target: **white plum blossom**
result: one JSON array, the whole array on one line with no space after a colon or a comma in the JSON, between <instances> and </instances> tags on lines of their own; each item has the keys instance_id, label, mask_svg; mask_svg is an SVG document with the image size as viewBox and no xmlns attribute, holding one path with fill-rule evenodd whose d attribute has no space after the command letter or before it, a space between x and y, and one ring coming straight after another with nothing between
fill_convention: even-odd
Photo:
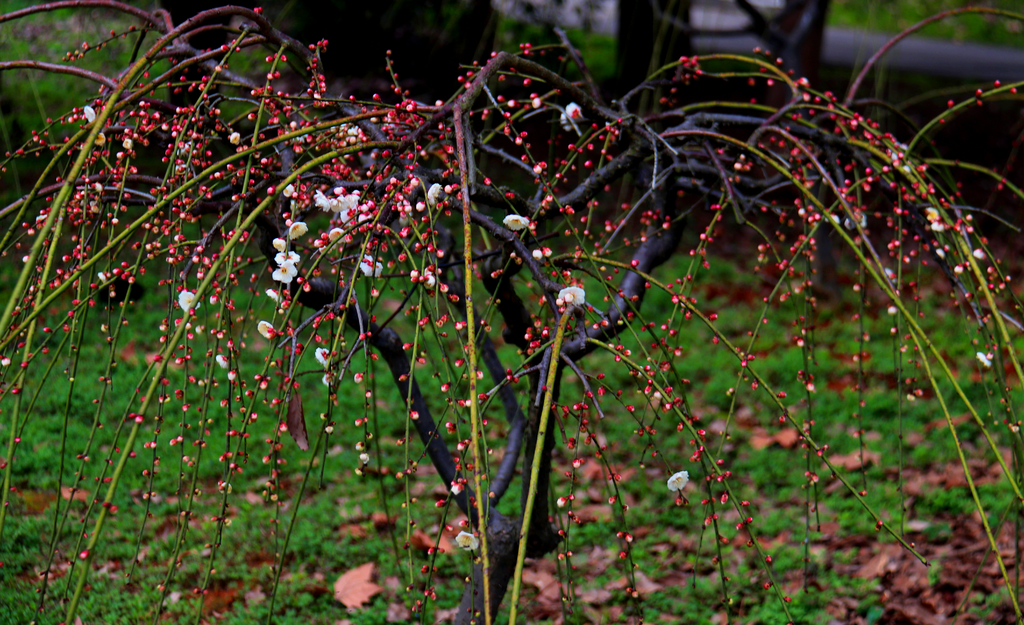
<instances>
[{"instance_id":1,"label":"white plum blossom","mask_svg":"<svg viewBox=\"0 0 1024 625\"><path fill-rule=\"evenodd\" d=\"M195 294L186 290L182 290L178 296L178 303L180 308L187 313L191 310L201 308L201 302L196 299Z\"/></svg>"},{"instance_id":2,"label":"white plum blossom","mask_svg":"<svg viewBox=\"0 0 1024 625\"><path fill-rule=\"evenodd\" d=\"M261 320L258 324L257 328L260 334L266 338L269 339L273 338L273 334L275 331L272 324L269 321Z\"/></svg>"},{"instance_id":3,"label":"white plum blossom","mask_svg":"<svg viewBox=\"0 0 1024 625\"><path fill-rule=\"evenodd\" d=\"M478 538L472 534L464 531L462 531L456 536L455 541L458 546L463 549L469 551L475 551L479 546L480 542Z\"/></svg>"},{"instance_id":4,"label":"white plum blossom","mask_svg":"<svg viewBox=\"0 0 1024 625\"><path fill-rule=\"evenodd\" d=\"M215 358L216 363L223 369L227 369L229 365L229 361L227 357L219 353Z\"/></svg>"},{"instance_id":5,"label":"white plum blossom","mask_svg":"<svg viewBox=\"0 0 1024 625\"><path fill-rule=\"evenodd\" d=\"M92 107L87 105L83 108L83 112L86 119L89 123L95 122L96 117L96 112Z\"/></svg>"},{"instance_id":6,"label":"white plum blossom","mask_svg":"<svg viewBox=\"0 0 1024 625\"><path fill-rule=\"evenodd\" d=\"M328 239L332 242L336 241L343 235L343 231L339 228L332 228L328 233Z\"/></svg>"},{"instance_id":7,"label":"white plum blossom","mask_svg":"<svg viewBox=\"0 0 1024 625\"><path fill-rule=\"evenodd\" d=\"M426 197L427 203L432 207L436 205L443 190L442 186L438 183L434 183L427 192Z\"/></svg>"},{"instance_id":8,"label":"white plum blossom","mask_svg":"<svg viewBox=\"0 0 1024 625\"><path fill-rule=\"evenodd\" d=\"M530 221L528 218L513 214L511 215L507 215L503 220L503 224L509 229L513 231L518 231L523 230L529 227Z\"/></svg>"},{"instance_id":9,"label":"white plum blossom","mask_svg":"<svg viewBox=\"0 0 1024 625\"><path fill-rule=\"evenodd\" d=\"M233 145L239 145L241 139L241 135L237 132L233 132L228 136L229 142Z\"/></svg>"},{"instance_id":10,"label":"white plum blossom","mask_svg":"<svg viewBox=\"0 0 1024 625\"><path fill-rule=\"evenodd\" d=\"M534 259L538 261L542 260L544 256L543 251L539 249L536 249L532 251L532 255Z\"/></svg>"},{"instance_id":11,"label":"white plum blossom","mask_svg":"<svg viewBox=\"0 0 1024 625\"><path fill-rule=\"evenodd\" d=\"M129 150L133 149L133 140L130 138L125 138L122 143L122 145L125 150Z\"/></svg>"},{"instance_id":12,"label":"white plum blossom","mask_svg":"<svg viewBox=\"0 0 1024 625\"><path fill-rule=\"evenodd\" d=\"M297 269L293 263L283 263L278 269L273 272L272 277L275 281L281 282L288 285L297 275Z\"/></svg>"},{"instance_id":13,"label":"white plum blossom","mask_svg":"<svg viewBox=\"0 0 1024 625\"><path fill-rule=\"evenodd\" d=\"M314 353L315 357L320 364L325 367L328 365L329 361L330 351L325 348L317 348Z\"/></svg>"},{"instance_id":14,"label":"white plum blossom","mask_svg":"<svg viewBox=\"0 0 1024 625\"><path fill-rule=\"evenodd\" d=\"M287 241L282 238L275 238L272 243L274 248L280 252L284 252L287 248Z\"/></svg>"},{"instance_id":15,"label":"white plum blossom","mask_svg":"<svg viewBox=\"0 0 1024 625\"><path fill-rule=\"evenodd\" d=\"M987 369L992 366L992 361L990 357L986 354L981 352L977 352L976 357L983 367Z\"/></svg>"},{"instance_id":16,"label":"white plum blossom","mask_svg":"<svg viewBox=\"0 0 1024 625\"><path fill-rule=\"evenodd\" d=\"M383 271L383 264L378 260L374 265L374 260L372 256L366 255L359 264L359 268L362 272L362 273L368 277L380 277Z\"/></svg>"},{"instance_id":17,"label":"white plum blossom","mask_svg":"<svg viewBox=\"0 0 1024 625\"><path fill-rule=\"evenodd\" d=\"M572 130L579 132L574 123L576 121L584 119L583 116L581 107L574 102L568 104L560 117L560 122L563 129L567 131Z\"/></svg>"},{"instance_id":18,"label":"white plum blossom","mask_svg":"<svg viewBox=\"0 0 1024 625\"><path fill-rule=\"evenodd\" d=\"M279 265L290 264L294 265L301 261L301 257L294 251L290 251L286 252L281 252L275 255L275 262Z\"/></svg>"},{"instance_id":19,"label":"white plum blossom","mask_svg":"<svg viewBox=\"0 0 1024 625\"><path fill-rule=\"evenodd\" d=\"M304 222L298 221L292 223L288 228L287 235L290 240L294 240L297 238L302 236L307 233L308 229L307 225Z\"/></svg>"},{"instance_id":20,"label":"white plum blossom","mask_svg":"<svg viewBox=\"0 0 1024 625\"><path fill-rule=\"evenodd\" d=\"M295 192L295 188L293 184L288 184L283 190L284 197L289 198L293 196Z\"/></svg>"},{"instance_id":21,"label":"white plum blossom","mask_svg":"<svg viewBox=\"0 0 1024 625\"><path fill-rule=\"evenodd\" d=\"M985 257L985 251L979 248L973 251L972 254L975 258L979 260L983 260Z\"/></svg>"},{"instance_id":22,"label":"white plum blossom","mask_svg":"<svg viewBox=\"0 0 1024 625\"><path fill-rule=\"evenodd\" d=\"M361 453L359 456L360 463L364 465L368 464L370 460L370 456L366 453Z\"/></svg>"},{"instance_id":23,"label":"white plum blossom","mask_svg":"<svg viewBox=\"0 0 1024 625\"><path fill-rule=\"evenodd\" d=\"M558 299L562 301L566 305L576 305L581 306L585 305L585 292L582 288L576 287L566 287L561 290L558 295Z\"/></svg>"},{"instance_id":24,"label":"white plum blossom","mask_svg":"<svg viewBox=\"0 0 1024 625\"><path fill-rule=\"evenodd\" d=\"M280 302L280 297L277 291L273 289L266 289L265 294L275 302Z\"/></svg>"},{"instance_id":25,"label":"white plum blossom","mask_svg":"<svg viewBox=\"0 0 1024 625\"><path fill-rule=\"evenodd\" d=\"M454 495L459 495L464 489L463 485L459 482L455 482L451 485L450 492Z\"/></svg>"},{"instance_id":26,"label":"white plum blossom","mask_svg":"<svg viewBox=\"0 0 1024 625\"><path fill-rule=\"evenodd\" d=\"M437 281L435 276L429 267L424 269L422 280L427 288L433 288L436 284Z\"/></svg>"},{"instance_id":27,"label":"white plum blossom","mask_svg":"<svg viewBox=\"0 0 1024 625\"><path fill-rule=\"evenodd\" d=\"M672 475L667 481L667 488L671 491L680 491L685 487L689 480L689 475L687 471L681 471Z\"/></svg>"},{"instance_id":28,"label":"white plum blossom","mask_svg":"<svg viewBox=\"0 0 1024 625\"><path fill-rule=\"evenodd\" d=\"M105 272L101 271L97 273L97 277L101 283L107 281L108 277L108 276Z\"/></svg>"},{"instance_id":29,"label":"white plum blossom","mask_svg":"<svg viewBox=\"0 0 1024 625\"><path fill-rule=\"evenodd\" d=\"M316 190L314 194L314 202L319 209L326 211L331 210L332 205L331 203L331 199L326 196L321 190Z\"/></svg>"},{"instance_id":30,"label":"white plum blossom","mask_svg":"<svg viewBox=\"0 0 1024 625\"><path fill-rule=\"evenodd\" d=\"M358 209L360 196L356 192L348 195L340 197L332 203L332 210L340 214L344 222L351 219L351 213Z\"/></svg>"}]
</instances>

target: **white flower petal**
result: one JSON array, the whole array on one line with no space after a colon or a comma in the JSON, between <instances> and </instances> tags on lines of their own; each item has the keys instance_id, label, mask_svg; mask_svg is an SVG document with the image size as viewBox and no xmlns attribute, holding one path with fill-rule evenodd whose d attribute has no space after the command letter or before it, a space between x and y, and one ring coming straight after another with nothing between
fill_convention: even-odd
<instances>
[{"instance_id":1,"label":"white flower petal","mask_svg":"<svg viewBox=\"0 0 1024 625\"><path fill-rule=\"evenodd\" d=\"M360 263L359 268L362 272L362 273L368 277L381 277L383 270L383 264L378 260L374 265L374 260L372 256L366 255Z\"/></svg>"},{"instance_id":2,"label":"white flower petal","mask_svg":"<svg viewBox=\"0 0 1024 625\"><path fill-rule=\"evenodd\" d=\"M317 189L314 194L314 202L319 209L326 211L331 210L332 206L332 200L323 194L323 192Z\"/></svg>"},{"instance_id":3,"label":"white flower petal","mask_svg":"<svg viewBox=\"0 0 1024 625\"><path fill-rule=\"evenodd\" d=\"M667 482L667 488L671 491L680 491L685 487L689 480L689 475L687 471L681 471L672 475Z\"/></svg>"},{"instance_id":4,"label":"white flower petal","mask_svg":"<svg viewBox=\"0 0 1024 625\"><path fill-rule=\"evenodd\" d=\"M436 205L438 201L443 190L442 186L438 183L434 183L427 192L426 197L427 203L432 207Z\"/></svg>"},{"instance_id":5,"label":"white flower petal","mask_svg":"<svg viewBox=\"0 0 1024 625\"><path fill-rule=\"evenodd\" d=\"M469 551L475 551L479 546L479 539L473 534L463 531L456 536L455 541L458 546L463 549Z\"/></svg>"},{"instance_id":6,"label":"white flower petal","mask_svg":"<svg viewBox=\"0 0 1024 625\"><path fill-rule=\"evenodd\" d=\"M325 367L328 365L329 361L330 351L325 348L317 348L314 353L315 357L320 364Z\"/></svg>"},{"instance_id":7,"label":"white flower petal","mask_svg":"<svg viewBox=\"0 0 1024 625\"><path fill-rule=\"evenodd\" d=\"M198 301L193 293L184 289L178 296L178 303L180 308L187 313L191 310L200 308L202 303Z\"/></svg>"},{"instance_id":8,"label":"white flower petal","mask_svg":"<svg viewBox=\"0 0 1024 625\"><path fill-rule=\"evenodd\" d=\"M273 338L273 335L275 331L272 324L269 321L261 320L258 324L257 328L260 334L266 338L269 339Z\"/></svg>"},{"instance_id":9,"label":"white flower petal","mask_svg":"<svg viewBox=\"0 0 1024 625\"><path fill-rule=\"evenodd\" d=\"M576 287L566 287L559 292L558 299L560 299L567 305L585 306L585 292L582 288Z\"/></svg>"},{"instance_id":10,"label":"white flower petal","mask_svg":"<svg viewBox=\"0 0 1024 625\"><path fill-rule=\"evenodd\" d=\"M275 238L272 243L274 248L280 252L284 252L287 248L287 241L282 238Z\"/></svg>"},{"instance_id":11,"label":"white flower petal","mask_svg":"<svg viewBox=\"0 0 1024 625\"><path fill-rule=\"evenodd\" d=\"M503 220L503 224L509 229L513 231L518 231L523 230L529 227L530 221L528 218L517 215L507 215Z\"/></svg>"},{"instance_id":12,"label":"white flower petal","mask_svg":"<svg viewBox=\"0 0 1024 625\"><path fill-rule=\"evenodd\" d=\"M275 255L275 262L280 266L288 264L296 265L295 264L301 261L301 257L293 251L289 251L287 252L281 252Z\"/></svg>"},{"instance_id":13,"label":"white flower petal","mask_svg":"<svg viewBox=\"0 0 1024 625\"><path fill-rule=\"evenodd\" d=\"M290 263L286 263L281 265L278 269L273 272L272 277L276 281L288 284L297 276L297 270L294 264Z\"/></svg>"},{"instance_id":14,"label":"white flower petal","mask_svg":"<svg viewBox=\"0 0 1024 625\"><path fill-rule=\"evenodd\" d=\"M293 222L288 229L287 235L289 239L293 240L304 235L308 230L308 226L303 222Z\"/></svg>"},{"instance_id":15,"label":"white flower petal","mask_svg":"<svg viewBox=\"0 0 1024 625\"><path fill-rule=\"evenodd\" d=\"M94 122L96 118L96 112L92 107L87 105L83 108L83 112L86 119L90 123Z\"/></svg>"},{"instance_id":16,"label":"white flower petal","mask_svg":"<svg viewBox=\"0 0 1024 625\"><path fill-rule=\"evenodd\" d=\"M227 369L229 365L229 361L227 357L219 353L215 358L216 363L222 368Z\"/></svg>"}]
</instances>

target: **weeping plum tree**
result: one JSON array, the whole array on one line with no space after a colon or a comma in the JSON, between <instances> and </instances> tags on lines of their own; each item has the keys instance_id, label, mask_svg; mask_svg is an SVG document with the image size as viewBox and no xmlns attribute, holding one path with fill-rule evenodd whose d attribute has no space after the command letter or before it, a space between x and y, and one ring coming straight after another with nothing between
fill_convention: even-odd
<instances>
[{"instance_id":1,"label":"weeping plum tree","mask_svg":"<svg viewBox=\"0 0 1024 625\"><path fill-rule=\"evenodd\" d=\"M1001 488L1021 502L1019 462L1008 463L998 449L1021 447L1013 384L1024 380L1013 338L1019 304L979 225L982 213L959 198L958 181L992 173L934 152L928 138L973 105L1016 94L1017 83L985 88L921 127L887 131L864 115L856 94L873 58L845 97L820 92L781 69L771 56L681 58L609 102L592 83L565 78L589 73L572 45L496 53L464 71L448 101L418 102L394 79L394 91L362 99L329 91L319 58L327 43L303 44L276 30L258 11L228 5L174 25L168 15L110 1L72 0L3 15L0 24L53 8L107 7L139 22L101 44L129 47L131 63L99 73L75 66L95 45L56 63L35 59L0 61L0 70L27 68L96 83L98 96L50 122L4 158L3 167L38 159L44 164L30 192L1 209L0 251L8 268L0 320L0 414L6 441L0 533L17 513L32 441L21 439L27 424L50 419L66 435L69 415L33 411L56 377L93 399L92 432L113 431L109 446L61 438L60 486L85 500L83 511L57 504L39 582L39 605L73 623L87 589L104 581L94 571L112 515L136 514L141 544L161 455L179 461L179 553L201 511L215 526L196 594L210 589L221 544L231 536L232 481L265 470L268 502L284 507L267 616L271 622L292 529L304 523L302 498L318 463L332 480L378 479L404 490L408 527L414 526L410 485L421 472L436 476L446 494L432 503L459 521L454 544L471 554L454 623L493 623L503 604L517 622L525 559L558 556L565 613L575 610L571 578L579 476L589 465L601 467L636 610L643 619L620 471L608 461L607 419L635 422L630 461L656 480L667 505L695 512L694 537L710 531L724 599L731 591L723 543L757 556L753 582L789 616L791 601L758 534L757 489L730 469L729 424L712 431L692 398L700 393L679 363L684 352L727 353L736 369L731 401L760 401L764 426L796 429L802 452L792 466L805 482L808 506L791 514L813 532L820 481L834 483L880 529L923 560L905 535L903 513L876 509L866 477L832 462L826 417L810 410L828 372L814 369L816 302L811 267L823 228L855 261L861 325L867 309L888 310L899 402L928 396L960 451L959 462L1007 589L1015 588L1014 559L999 548L968 463L970 452L999 463ZM748 328L725 327L698 294L722 238L751 246L746 255L768 286ZM116 352L132 332L141 307L124 288L139 281L167 303L155 351L131 393L115 393ZM963 337L930 336L920 317L940 304L917 286L930 272L951 286L970 331ZM729 80L786 86L790 101L777 110L754 102L692 101L706 83ZM777 350L801 353L804 366L785 380L770 380L760 372L762 328L779 322L793 338ZM983 381L999 401L985 410L966 392L950 361L964 341ZM106 373L97 380L76 378L81 345L108 345ZM398 466L380 467L380 421L405 432ZM281 490L283 449L295 446L306 460L297 493ZM361 455L354 475L323 455L333 440L355 440ZM376 413L372 379L388 378L405 410ZM204 52L188 40L214 18L229 43ZM410 607L422 616L433 596L430 565L408 581L422 591ZM966 412L983 436L967 452L960 446L954 411ZM199 468L213 464L220 476L213 496L196 487ZM365 414L336 414L339 396L366 397ZM174 583L176 555L167 566L157 618ZM147 486L141 499L126 496L124 483L139 476ZM638 111L635 103L645 91L655 95L657 111ZM862 397L869 364L861 359L855 389ZM53 582L60 561L68 581L62 595ZM858 432L857 413L835 416ZM325 406L311 428L306 407ZM184 94L190 105L169 105L170 94ZM1008 592L1014 615L1022 617L1015 592ZM863 324L857 354L866 353Z\"/></svg>"}]
</instances>

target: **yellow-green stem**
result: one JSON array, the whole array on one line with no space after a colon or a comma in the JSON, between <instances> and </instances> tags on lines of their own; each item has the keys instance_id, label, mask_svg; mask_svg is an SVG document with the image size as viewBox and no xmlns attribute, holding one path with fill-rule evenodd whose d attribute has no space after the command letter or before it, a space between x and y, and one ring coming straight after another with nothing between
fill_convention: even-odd
<instances>
[{"instance_id":1,"label":"yellow-green stem","mask_svg":"<svg viewBox=\"0 0 1024 625\"><path fill-rule=\"evenodd\" d=\"M515 571L513 579L513 591L510 610L509 625L515 625L528 536L532 514L537 492L537 486L545 441L561 347L567 322L571 315L570 311L566 311L560 319L556 335L551 347L550 363L545 380L545 391L540 419L537 428L537 439L534 451L530 477L530 485L522 517L522 523Z\"/></svg>"},{"instance_id":2,"label":"yellow-green stem","mask_svg":"<svg viewBox=\"0 0 1024 625\"><path fill-rule=\"evenodd\" d=\"M471 226L468 169L466 149L463 133L463 113L461 107L455 107L454 116L459 161L461 176L461 193L463 204L463 220L464 292L467 321L467 340L469 387L469 402L471 433L471 446L474 460L473 475L475 494L475 503L478 519L477 528L480 536L484 598L484 625L491 625L492 619L490 611L490 569L488 549L485 501L487 497L482 487L480 472L482 456L480 446L480 419L478 410L477 387L477 374L476 331L472 297L472 280L473 276Z\"/></svg>"}]
</instances>

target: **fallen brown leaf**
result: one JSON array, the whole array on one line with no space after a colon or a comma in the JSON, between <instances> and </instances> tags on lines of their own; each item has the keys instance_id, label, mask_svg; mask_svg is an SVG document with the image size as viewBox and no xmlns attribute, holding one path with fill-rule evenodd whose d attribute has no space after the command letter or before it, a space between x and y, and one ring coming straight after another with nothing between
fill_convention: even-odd
<instances>
[{"instance_id":1,"label":"fallen brown leaf","mask_svg":"<svg viewBox=\"0 0 1024 625\"><path fill-rule=\"evenodd\" d=\"M21 495L26 507L26 511L30 514L39 514L47 510L51 503L57 499L53 492L37 491L22 491Z\"/></svg>"},{"instance_id":2,"label":"fallen brown leaf","mask_svg":"<svg viewBox=\"0 0 1024 625\"><path fill-rule=\"evenodd\" d=\"M401 622L406 622L412 617L410 610L404 605L400 603L390 603L387 608L386 617L386 622L390 623Z\"/></svg>"},{"instance_id":3,"label":"fallen brown leaf","mask_svg":"<svg viewBox=\"0 0 1024 625\"><path fill-rule=\"evenodd\" d=\"M340 530L341 536L348 536L357 539L361 539L366 538L367 532L361 524L355 523L350 523L341 526Z\"/></svg>"},{"instance_id":4,"label":"fallen brown leaf","mask_svg":"<svg viewBox=\"0 0 1024 625\"><path fill-rule=\"evenodd\" d=\"M368 563L348 571L339 577L334 584L334 598L349 608L360 608L384 589L373 582L374 568L374 563Z\"/></svg>"},{"instance_id":5,"label":"fallen brown leaf","mask_svg":"<svg viewBox=\"0 0 1024 625\"><path fill-rule=\"evenodd\" d=\"M848 471L855 470L871 464L878 464L881 459L880 453L873 451L865 450L863 454L863 464L861 460L861 452L858 450L847 454L833 454L828 456L829 461L834 465Z\"/></svg>"},{"instance_id":6,"label":"fallen brown leaf","mask_svg":"<svg viewBox=\"0 0 1024 625\"><path fill-rule=\"evenodd\" d=\"M64 499L68 500L72 499L76 501L89 502L89 493L83 489L73 489L69 487L61 487L61 494Z\"/></svg>"}]
</instances>

